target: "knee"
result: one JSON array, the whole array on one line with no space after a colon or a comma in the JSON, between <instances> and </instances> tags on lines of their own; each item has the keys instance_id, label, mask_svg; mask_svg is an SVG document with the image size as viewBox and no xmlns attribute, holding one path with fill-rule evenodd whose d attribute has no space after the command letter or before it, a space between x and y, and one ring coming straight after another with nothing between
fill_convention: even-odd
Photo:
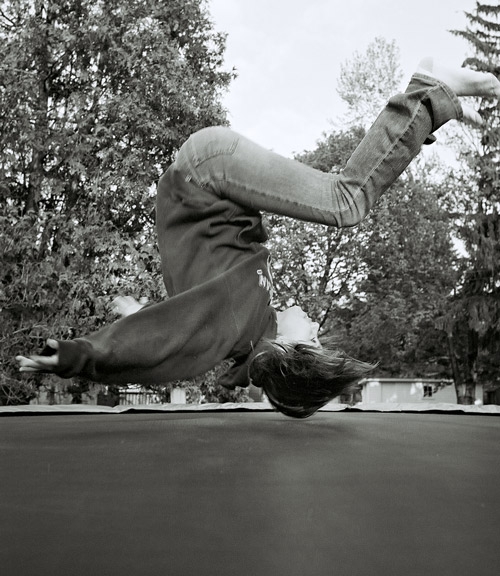
<instances>
[{"instance_id":1,"label":"knee","mask_svg":"<svg viewBox=\"0 0 500 576\"><path fill-rule=\"evenodd\" d=\"M368 213L367 211L362 211L356 206L352 206L346 211L342 212L339 218L339 226L342 228L351 228L356 226L360 224L366 217Z\"/></svg>"},{"instance_id":2,"label":"knee","mask_svg":"<svg viewBox=\"0 0 500 576\"><path fill-rule=\"evenodd\" d=\"M336 181L335 193L337 209L338 226L342 228L354 227L360 224L367 216L370 211L372 202L367 197L362 188L353 188L346 185L342 181Z\"/></svg>"}]
</instances>

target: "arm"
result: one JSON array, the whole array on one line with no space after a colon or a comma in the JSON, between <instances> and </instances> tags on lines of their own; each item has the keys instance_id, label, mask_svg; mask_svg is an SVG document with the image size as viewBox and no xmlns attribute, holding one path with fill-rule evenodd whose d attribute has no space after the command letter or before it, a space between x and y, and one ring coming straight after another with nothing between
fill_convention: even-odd
<instances>
[{"instance_id":1,"label":"arm","mask_svg":"<svg viewBox=\"0 0 500 576\"><path fill-rule=\"evenodd\" d=\"M78 376L106 384L139 383L165 383L170 381L189 378L206 371L228 356L235 341L235 327L230 310L230 301L222 283L213 281L187 291L160 303L145 307L88 336L69 341L49 341L47 347L38 355L17 357L22 372L52 372L63 378Z\"/></svg>"},{"instance_id":2,"label":"arm","mask_svg":"<svg viewBox=\"0 0 500 576\"><path fill-rule=\"evenodd\" d=\"M59 344L57 340L52 339L48 339L45 346L40 355L31 355L27 357L23 356L17 356L15 360L19 362L19 372L50 373L56 371L59 365ZM113 311L122 317L126 317L138 311L144 307L131 296L119 296L113 300Z\"/></svg>"}]
</instances>

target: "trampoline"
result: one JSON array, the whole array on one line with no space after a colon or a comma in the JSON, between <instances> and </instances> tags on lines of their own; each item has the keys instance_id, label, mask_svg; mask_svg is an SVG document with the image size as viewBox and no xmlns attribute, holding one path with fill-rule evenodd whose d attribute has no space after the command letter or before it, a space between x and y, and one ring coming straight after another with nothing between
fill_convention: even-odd
<instances>
[{"instance_id":1,"label":"trampoline","mask_svg":"<svg viewBox=\"0 0 500 576\"><path fill-rule=\"evenodd\" d=\"M84 407L17 407L0 409L0 571L3 576L83 575L254 576L458 575L497 575L500 570L500 408L404 407L329 408L306 420L291 420L259 404L209 406L196 408L147 407L130 410Z\"/></svg>"}]
</instances>

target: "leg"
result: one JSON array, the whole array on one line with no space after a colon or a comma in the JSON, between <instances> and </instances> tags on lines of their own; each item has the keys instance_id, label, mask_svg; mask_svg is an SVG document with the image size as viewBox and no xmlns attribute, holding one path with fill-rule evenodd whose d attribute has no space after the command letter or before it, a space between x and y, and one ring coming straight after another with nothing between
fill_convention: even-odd
<instances>
[{"instance_id":1,"label":"leg","mask_svg":"<svg viewBox=\"0 0 500 576\"><path fill-rule=\"evenodd\" d=\"M421 61L417 71L425 75L440 79L444 83L458 96L476 96L496 99L500 99L500 83L496 77L490 73L481 73L465 68L449 68L437 63L431 58L426 58ZM483 121L479 114L472 108L466 105L462 105L464 121L476 125L482 125Z\"/></svg>"},{"instance_id":2,"label":"leg","mask_svg":"<svg viewBox=\"0 0 500 576\"><path fill-rule=\"evenodd\" d=\"M454 92L437 78L419 72L414 75L405 93L391 99L348 162L344 170L337 175L323 173L295 161L284 158L259 146L226 128L208 128L193 135L181 149L177 161L179 167L189 173L188 177L218 195L254 209L277 213L304 220L342 227L356 225L363 219L380 196L399 176L418 153L422 145L432 132L449 120L462 118L462 108Z\"/></svg>"}]
</instances>

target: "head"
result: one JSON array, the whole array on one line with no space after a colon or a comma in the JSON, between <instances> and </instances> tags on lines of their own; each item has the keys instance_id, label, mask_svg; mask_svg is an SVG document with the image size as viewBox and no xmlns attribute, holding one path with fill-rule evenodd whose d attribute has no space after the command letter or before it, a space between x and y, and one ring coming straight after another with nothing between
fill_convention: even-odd
<instances>
[{"instance_id":1,"label":"head","mask_svg":"<svg viewBox=\"0 0 500 576\"><path fill-rule=\"evenodd\" d=\"M352 358L341 351L331 339L320 345L317 337L318 325L312 322L299 307L293 307L278 315L278 332L276 340L268 341L261 351L253 358L249 368L249 376L254 384L262 387L272 405L281 412L291 417L304 418L310 416L334 398L343 393L348 393L360 379L376 367Z\"/></svg>"}]
</instances>

